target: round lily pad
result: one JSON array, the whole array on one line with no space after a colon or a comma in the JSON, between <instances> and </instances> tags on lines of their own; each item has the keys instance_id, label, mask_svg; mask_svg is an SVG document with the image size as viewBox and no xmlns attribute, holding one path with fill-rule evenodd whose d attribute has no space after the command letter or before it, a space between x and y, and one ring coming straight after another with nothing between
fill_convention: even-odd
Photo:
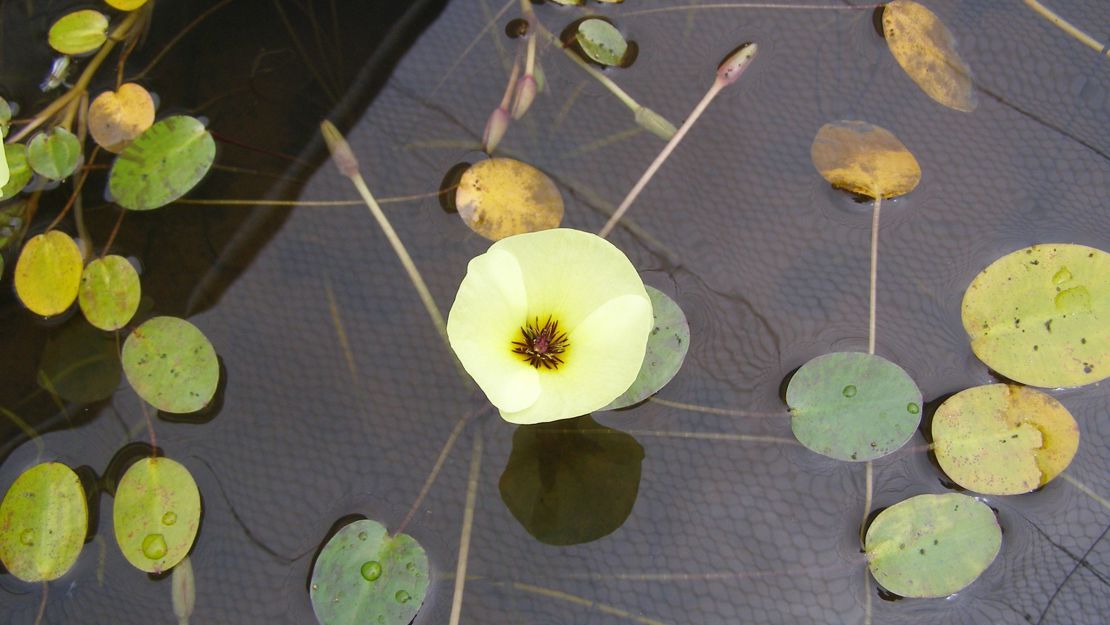
<instances>
[{"instance_id":1,"label":"round lily pad","mask_svg":"<svg viewBox=\"0 0 1110 625\"><path fill-rule=\"evenodd\" d=\"M896 136L884 128L863 121L842 120L824 124L817 133L811 146L811 159L818 172L834 187L872 198L892 198L907 193L916 187L921 177L920 167L914 156Z\"/></svg>"},{"instance_id":2,"label":"round lily pad","mask_svg":"<svg viewBox=\"0 0 1110 625\"><path fill-rule=\"evenodd\" d=\"M68 234L55 230L34 236L25 243L15 267L15 288L20 299L29 310L41 316L52 316L65 311L76 300L83 264L83 260L77 244Z\"/></svg>"},{"instance_id":3,"label":"round lily pad","mask_svg":"<svg viewBox=\"0 0 1110 625\"><path fill-rule=\"evenodd\" d=\"M79 305L89 323L102 330L111 331L121 328L129 322L137 310L140 298L140 281L137 272L128 260L118 255L109 255L90 262L82 273L79 291Z\"/></svg>"},{"instance_id":4,"label":"round lily pad","mask_svg":"<svg viewBox=\"0 0 1110 625\"><path fill-rule=\"evenodd\" d=\"M158 409L170 413L191 413L205 407L214 396L219 379L219 366L215 351L201 331L188 321L173 317L155 317L143 323L128 336L122 349L122 361L125 374L130 384L143 399Z\"/></svg>"},{"instance_id":5,"label":"round lily pad","mask_svg":"<svg viewBox=\"0 0 1110 625\"><path fill-rule=\"evenodd\" d=\"M835 459L853 461L872 460L894 452L907 442L918 426L921 414L922 396L916 384L902 368L878 356L853 352L839 352L819 356L804 364L790 380L785 397L792 416L791 427L797 439L810 450Z\"/></svg>"},{"instance_id":6,"label":"round lily pad","mask_svg":"<svg viewBox=\"0 0 1110 625\"><path fill-rule=\"evenodd\" d=\"M173 202L192 189L207 173L215 157L215 142L200 120L186 116L173 116L155 123L124 149L114 163L109 175L109 191L118 204L132 210L151 210Z\"/></svg>"},{"instance_id":7,"label":"round lily pad","mask_svg":"<svg viewBox=\"0 0 1110 625\"><path fill-rule=\"evenodd\" d=\"M1074 387L1098 382L1110 376L1110 254L1101 250L1076 244L1040 244L1015 251L993 262L972 281L964 295L961 316L975 355L992 369L1017 382L1040 387Z\"/></svg>"},{"instance_id":8,"label":"round lily pad","mask_svg":"<svg viewBox=\"0 0 1110 625\"><path fill-rule=\"evenodd\" d=\"M523 162L507 158L491 158L474 164L461 176L456 193L456 205L460 216L466 225L483 237L494 241L513 235L559 227L564 213L564 202L554 182L543 172Z\"/></svg>"},{"instance_id":9,"label":"round lily pad","mask_svg":"<svg viewBox=\"0 0 1110 625\"><path fill-rule=\"evenodd\" d=\"M865 550L870 569L877 582L891 592L906 597L942 597L950 595L968 586L993 562L1001 547L1001 531L994 513L986 504L963 494L944 494L940 495L919 495L900 502L882 511L868 528L865 539Z\"/></svg>"},{"instance_id":10,"label":"round lily pad","mask_svg":"<svg viewBox=\"0 0 1110 625\"><path fill-rule=\"evenodd\" d=\"M25 582L49 581L61 577L72 567L80 553L87 533L88 515L87 502L77 474L63 464L51 462L36 465L21 474L11 486L0 505L0 560L8 571Z\"/></svg>"},{"instance_id":11,"label":"round lily pad","mask_svg":"<svg viewBox=\"0 0 1110 625\"><path fill-rule=\"evenodd\" d=\"M626 407L640 402L659 391L677 374L683 363L689 348L690 336L690 329L684 313L672 299L653 287L644 286L653 306L654 325L648 339L645 357L636 379L624 393L603 409L610 410Z\"/></svg>"},{"instance_id":12,"label":"round lily pad","mask_svg":"<svg viewBox=\"0 0 1110 625\"><path fill-rule=\"evenodd\" d=\"M90 105L88 115L89 132L98 145L111 152L118 154L135 139L153 125L155 116L155 108L153 98L145 88L135 83L124 83L115 91L106 91L97 96Z\"/></svg>"},{"instance_id":13,"label":"round lily pad","mask_svg":"<svg viewBox=\"0 0 1110 625\"><path fill-rule=\"evenodd\" d=\"M620 31L610 23L602 19L592 18L581 21L575 34L578 44L589 58L600 64L608 66L619 66L627 53L628 45Z\"/></svg>"},{"instance_id":14,"label":"round lily pad","mask_svg":"<svg viewBox=\"0 0 1110 625\"><path fill-rule=\"evenodd\" d=\"M70 55L79 55L94 51L102 45L107 39L109 23L108 18L103 14L94 10L80 10L65 15L54 23L48 31L48 41L51 47L61 54Z\"/></svg>"},{"instance_id":15,"label":"round lily pad","mask_svg":"<svg viewBox=\"0 0 1110 625\"><path fill-rule=\"evenodd\" d=\"M1078 449L1080 433L1077 424L1067 409L1054 398L1036 390L1016 385L994 384L964 390L948 399L936 410L932 425L935 454L942 469L956 482L965 488L985 494L1010 495L1029 492L1045 484L1067 468Z\"/></svg>"},{"instance_id":16,"label":"round lily pad","mask_svg":"<svg viewBox=\"0 0 1110 625\"><path fill-rule=\"evenodd\" d=\"M186 467L168 458L148 458L137 461L127 470L118 484L113 505L113 521L116 539L122 553L132 565L143 571L157 574L170 569L186 557L194 542L200 524L201 500L195 481Z\"/></svg>"},{"instance_id":17,"label":"round lily pad","mask_svg":"<svg viewBox=\"0 0 1110 625\"><path fill-rule=\"evenodd\" d=\"M76 169L81 156L81 145L76 135L64 128L59 127L36 135L28 144L27 153L28 162L32 170L46 178L57 180L69 177Z\"/></svg>"},{"instance_id":18,"label":"round lily pad","mask_svg":"<svg viewBox=\"0 0 1110 625\"><path fill-rule=\"evenodd\" d=\"M4 158L8 171L8 179L0 188L0 200L6 200L20 193L28 184L33 174L27 159L26 147L21 144L4 144Z\"/></svg>"},{"instance_id":19,"label":"round lily pad","mask_svg":"<svg viewBox=\"0 0 1110 625\"><path fill-rule=\"evenodd\" d=\"M390 536L383 524L367 519L361 519L344 526L325 545L314 564L311 578L310 597L315 615L321 625L345 625L355 623L367 623L377 625L408 625L419 611L425 599L430 580L428 559L422 546L413 538L405 534Z\"/></svg>"}]
</instances>

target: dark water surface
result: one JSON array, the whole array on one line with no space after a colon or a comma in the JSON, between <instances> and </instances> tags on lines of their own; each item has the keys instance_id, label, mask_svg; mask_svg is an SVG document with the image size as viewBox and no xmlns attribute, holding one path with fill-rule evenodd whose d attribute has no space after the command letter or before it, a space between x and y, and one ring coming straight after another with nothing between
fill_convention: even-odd
<instances>
[{"instance_id":1,"label":"dark water surface","mask_svg":"<svg viewBox=\"0 0 1110 625\"><path fill-rule=\"evenodd\" d=\"M947 600L885 600L867 583L857 535L864 504L864 465L834 462L792 443L779 385L790 372L814 356L833 350L867 350L869 207L830 189L809 163L809 146L819 126L835 119L864 119L894 131L922 163L922 182L910 195L884 205L880 240L877 353L905 367L930 402L996 378L972 354L958 315L964 288L981 269L1006 252L1039 242L1070 242L1110 249L1110 60L1081 45L1019 3L928 1L954 34L979 88L979 108L971 115L946 109L926 97L898 67L865 11L717 10L622 16L657 3L628 0L621 6L594 5L640 45L636 63L610 75L633 95L677 124L711 84L717 61L744 40L762 47L752 69L712 104L611 237L652 285L672 295L690 317L693 344L685 366L659 398L781 416L728 418L648 403L629 410L593 414L598 423L633 435L637 443L588 423L517 435L549 469L539 481L560 495L547 503L562 513L614 525L613 494L572 479L575 465L598 466L624 496L640 471L633 511L615 532L590 543L558 547L537 541L512 515L498 491L518 430L487 411L456 426L488 404L460 377L383 236L363 207L174 207L126 218L117 248L141 259L152 312L188 316L213 342L225 368L217 404L191 424L155 419L158 447L193 471L204 500L204 520L192 556L198 592L193 623L314 623L306 586L313 554L339 518L360 513L396 528L413 504L452 431L461 431L407 531L425 545L433 565L433 588L416 623L448 623L470 471L478 475L461 622L500 624L831 624L863 622L866 593L873 593L873 623L1101 623L1110 610L1110 510L1061 478L1025 497L986 497L1004 528L1002 553L977 583ZM238 0L188 36L149 80L164 109L205 115L222 141L217 163L253 171L216 171L189 197L354 199L354 189L325 161L315 128L329 114L349 133L369 186L381 197L434 193L452 165L477 159L485 119L499 101L516 47L503 25L519 13L516 3L479 37L500 3L458 0L442 9L432 3L338 3L334 29L330 4ZM497 150L540 167L558 182L568 205L564 226L596 231L663 145L636 127L628 110L554 48L540 46L548 87ZM45 352L74 323L39 324L4 287L0 311L0 403L42 431L41 449L8 423L0 422L0 490L37 460L52 459L102 472L126 443L148 440L139 400L125 383L109 399L82 406L55 402L35 381ZM112 539L110 497L103 496L96 531L71 573L51 585L45 623L173 623L168 579L154 580L127 565ZM489 246L430 197L384 205L443 310L449 307L469 259ZM1076 416L1083 438L1068 475L1105 497L1110 491L1110 396L1104 384L1052 393ZM920 432L904 450L875 462L874 508L952 488L927 455ZM4 80L38 82L13 68L17 48L36 40L63 9L3 3ZM31 624L42 590L0 575L0 623ZM208 3L158 3L145 60ZM1110 39L1110 3L1067 0L1054 7L1099 39ZM580 13L548 4L536 7L541 21L556 33ZM91 201L93 240L103 242L117 212ZM386 81L381 71L409 37L414 41ZM282 24L282 6L304 53ZM25 63L46 68L46 54ZM323 36L313 36L313 9Z\"/></svg>"}]
</instances>

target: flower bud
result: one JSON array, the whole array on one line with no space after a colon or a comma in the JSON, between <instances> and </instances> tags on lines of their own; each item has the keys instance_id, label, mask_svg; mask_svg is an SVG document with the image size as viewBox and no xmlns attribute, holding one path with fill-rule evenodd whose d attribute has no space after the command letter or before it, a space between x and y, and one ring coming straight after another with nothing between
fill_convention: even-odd
<instances>
[{"instance_id":1,"label":"flower bud","mask_svg":"<svg viewBox=\"0 0 1110 625\"><path fill-rule=\"evenodd\" d=\"M519 79L515 92L515 96L512 111L512 119L520 119L524 115L534 100L537 90L537 82L531 74L527 74Z\"/></svg>"},{"instance_id":2,"label":"flower bud","mask_svg":"<svg viewBox=\"0 0 1110 625\"><path fill-rule=\"evenodd\" d=\"M511 120L509 112L503 107L499 107L492 112L487 122L483 136L483 148L485 152L492 153L497 146L507 130Z\"/></svg>"}]
</instances>

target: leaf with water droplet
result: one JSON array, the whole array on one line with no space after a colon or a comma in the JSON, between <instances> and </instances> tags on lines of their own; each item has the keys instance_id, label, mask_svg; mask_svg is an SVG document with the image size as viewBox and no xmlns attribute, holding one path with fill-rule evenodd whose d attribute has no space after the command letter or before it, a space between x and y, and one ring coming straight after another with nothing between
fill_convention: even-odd
<instances>
[{"instance_id":1,"label":"leaf with water droplet","mask_svg":"<svg viewBox=\"0 0 1110 625\"><path fill-rule=\"evenodd\" d=\"M8 172L8 177L5 183L0 188L0 200L5 200L13 197L22 191L31 180L33 173L27 159L26 147L21 144L4 144L4 159Z\"/></svg>"},{"instance_id":2,"label":"leaf with water droplet","mask_svg":"<svg viewBox=\"0 0 1110 625\"><path fill-rule=\"evenodd\" d=\"M890 51L904 71L930 98L949 108L967 112L973 111L977 106L977 98L969 66L965 63L956 50L955 38L939 18L926 7L910 0L894 0L883 6L882 19L883 33Z\"/></svg>"},{"instance_id":3,"label":"leaf with water droplet","mask_svg":"<svg viewBox=\"0 0 1110 625\"><path fill-rule=\"evenodd\" d=\"M51 47L61 54L70 55L79 55L94 51L102 45L107 39L109 23L108 18L103 14L94 10L80 10L69 13L58 20L50 28L48 34L48 41Z\"/></svg>"},{"instance_id":4,"label":"leaf with water droplet","mask_svg":"<svg viewBox=\"0 0 1110 625\"><path fill-rule=\"evenodd\" d=\"M187 468L170 458L141 458L125 472L118 485L113 506L113 521L116 539L122 553L131 564L142 571L160 573L174 567L187 555L193 544L199 528L201 509L200 495L195 482ZM167 512L173 512L176 521L172 525L163 522Z\"/></svg>"},{"instance_id":5,"label":"leaf with water droplet","mask_svg":"<svg viewBox=\"0 0 1110 625\"><path fill-rule=\"evenodd\" d=\"M801 367L792 377L787 388L786 399L792 416L791 427L798 441L815 452L836 459L850 461L872 460L894 452L907 442L919 425L922 396L916 384L902 368L878 356L854 352L836 352L814 358Z\"/></svg>"},{"instance_id":6,"label":"leaf with water droplet","mask_svg":"<svg viewBox=\"0 0 1110 625\"><path fill-rule=\"evenodd\" d=\"M1110 376L1110 254L1099 249L1073 244L1040 244L1015 251L993 262L972 281L964 295L962 306L962 321L976 356L995 371L1017 382L1040 387L1074 387L1098 382Z\"/></svg>"},{"instance_id":7,"label":"leaf with water droplet","mask_svg":"<svg viewBox=\"0 0 1110 625\"><path fill-rule=\"evenodd\" d=\"M143 399L160 410L172 413L191 413L205 407L215 394L219 379L219 364L214 348L200 330L187 321L173 317L155 317L143 323L128 336L122 349L122 361L125 374L130 384Z\"/></svg>"},{"instance_id":8,"label":"leaf with water droplet","mask_svg":"<svg viewBox=\"0 0 1110 625\"><path fill-rule=\"evenodd\" d=\"M121 328L129 322L137 310L140 299L140 281L137 272L128 260L118 255L109 255L90 262L83 271L79 289L79 305L89 323L102 330L111 331Z\"/></svg>"},{"instance_id":9,"label":"leaf with water droplet","mask_svg":"<svg viewBox=\"0 0 1110 625\"><path fill-rule=\"evenodd\" d=\"M456 205L460 216L466 225L485 238L494 241L513 235L555 228L561 223L564 212L564 202L554 182L540 170L523 162L507 158L491 158L474 164L462 174L456 193Z\"/></svg>"},{"instance_id":10,"label":"leaf with water droplet","mask_svg":"<svg viewBox=\"0 0 1110 625\"><path fill-rule=\"evenodd\" d=\"M117 342L114 336L103 333L79 319L74 319L59 330L51 333L43 349L37 380L40 387L69 401L80 404L87 404L110 398L118 388L121 378L121 367Z\"/></svg>"},{"instance_id":11,"label":"leaf with water droplet","mask_svg":"<svg viewBox=\"0 0 1110 625\"><path fill-rule=\"evenodd\" d=\"M689 348L690 338L690 329L684 313L672 299L653 287L647 286L645 288L653 306L654 326L649 336L644 359L636 379L626 391L603 409L612 410L629 406L640 402L659 391L677 374L683 363Z\"/></svg>"},{"instance_id":12,"label":"leaf with water droplet","mask_svg":"<svg viewBox=\"0 0 1110 625\"><path fill-rule=\"evenodd\" d=\"M83 264L81 253L75 241L66 233L55 230L31 238L24 244L15 269L15 288L20 299L29 310L41 316L53 316L65 311L77 298Z\"/></svg>"},{"instance_id":13,"label":"leaf with water droplet","mask_svg":"<svg viewBox=\"0 0 1110 625\"><path fill-rule=\"evenodd\" d=\"M824 124L818 131L811 146L811 159L818 172L834 187L872 198L890 198L905 194L914 189L920 180L921 174L920 166L913 155L897 137L884 128L859 120L840 120Z\"/></svg>"},{"instance_id":14,"label":"leaf with water droplet","mask_svg":"<svg viewBox=\"0 0 1110 625\"><path fill-rule=\"evenodd\" d=\"M116 91L106 91L97 96L90 105L88 115L88 123L89 131L95 142L110 152L119 153L154 124L155 108L152 97L146 89L135 83L124 83Z\"/></svg>"},{"instance_id":15,"label":"leaf with water droplet","mask_svg":"<svg viewBox=\"0 0 1110 625\"><path fill-rule=\"evenodd\" d=\"M310 597L316 617L321 625L345 625L351 623L378 623L384 625L408 625L422 607L429 584L429 564L425 551L416 540L405 534L390 536L383 524L367 519L361 519L344 526L327 542L314 563L310 586Z\"/></svg>"},{"instance_id":16,"label":"leaf with water droplet","mask_svg":"<svg viewBox=\"0 0 1110 625\"><path fill-rule=\"evenodd\" d=\"M1001 547L1001 531L994 513L986 504L962 494L942 494L911 497L884 510L876 517L866 532L865 550L871 572L878 583L891 592L906 597L945 597L967 587L993 562Z\"/></svg>"},{"instance_id":17,"label":"leaf with water droplet","mask_svg":"<svg viewBox=\"0 0 1110 625\"><path fill-rule=\"evenodd\" d=\"M22 473L11 486L0 504L0 560L11 574L26 582L50 581L61 577L72 567L79 555L87 534L88 512L85 494L77 474L63 464L51 462L36 465Z\"/></svg>"},{"instance_id":18,"label":"leaf with water droplet","mask_svg":"<svg viewBox=\"0 0 1110 625\"><path fill-rule=\"evenodd\" d=\"M1078 449L1080 433L1077 424L1068 410L1054 398L1036 390L1016 385L992 384L964 390L949 398L936 410L932 424L935 454L942 469L960 486L983 494L1008 495L1027 493L1045 484L1066 469Z\"/></svg>"},{"instance_id":19,"label":"leaf with water droplet","mask_svg":"<svg viewBox=\"0 0 1110 625\"><path fill-rule=\"evenodd\" d=\"M628 45L625 39L618 29L606 20L592 18L581 21L575 33L576 40L583 51L589 58L600 64L608 66L620 66L627 52Z\"/></svg>"},{"instance_id":20,"label":"leaf with water droplet","mask_svg":"<svg viewBox=\"0 0 1110 625\"><path fill-rule=\"evenodd\" d=\"M28 162L32 170L46 178L54 180L60 180L68 177L75 171L81 156L81 145L76 135L64 128L58 128L36 134L28 144L27 153Z\"/></svg>"},{"instance_id":21,"label":"leaf with water droplet","mask_svg":"<svg viewBox=\"0 0 1110 625\"><path fill-rule=\"evenodd\" d=\"M198 119L186 116L173 116L155 123L123 150L112 166L109 176L109 192L118 204L131 210L151 210L173 202L191 190L207 173L215 158L215 144L212 136Z\"/></svg>"}]
</instances>

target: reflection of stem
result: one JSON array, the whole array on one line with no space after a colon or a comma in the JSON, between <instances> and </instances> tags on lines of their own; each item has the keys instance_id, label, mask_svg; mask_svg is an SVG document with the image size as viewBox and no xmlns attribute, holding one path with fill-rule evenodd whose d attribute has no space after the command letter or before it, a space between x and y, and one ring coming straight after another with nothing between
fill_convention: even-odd
<instances>
[{"instance_id":1,"label":"reflection of stem","mask_svg":"<svg viewBox=\"0 0 1110 625\"><path fill-rule=\"evenodd\" d=\"M494 26L497 22L513 4L513 0L507 0L504 6L492 17L464 50L448 68L432 90L430 95L434 96L443 83L454 71L458 66L468 55L481 39L488 29ZM493 41L500 42L495 33Z\"/></svg>"},{"instance_id":2,"label":"reflection of stem","mask_svg":"<svg viewBox=\"0 0 1110 625\"><path fill-rule=\"evenodd\" d=\"M870 571L866 567L864 571L865 583L865 593L864 616L863 625L871 625L872 621L872 593Z\"/></svg>"},{"instance_id":3,"label":"reflection of stem","mask_svg":"<svg viewBox=\"0 0 1110 625\"><path fill-rule=\"evenodd\" d=\"M160 62L165 55L183 38L208 17L213 13L221 9L235 0L222 0L222 1L203 12L174 36L150 62L139 72L134 76L129 78L129 81L135 81L146 76L149 71Z\"/></svg>"},{"instance_id":4,"label":"reflection of stem","mask_svg":"<svg viewBox=\"0 0 1110 625\"><path fill-rule=\"evenodd\" d=\"M394 533L401 534L409 523L413 519L423 500L429 492L444 464L447 457L465 426L476 413L472 412L460 418L445 442L431 470L415 500L404 518Z\"/></svg>"},{"instance_id":5,"label":"reflection of stem","mask_svg":"<svg viewBox=\"0 0 1110 625\"><path fill-rule=\"evenodd\" d=\"M782 417L787 416L786 413L778 412L758 412L718 408L668 400L656 397L649 397L650 402L657 403L661 405L684 410L724 416L747 417Z\"/></svg>"},{"instance_id":6,"label":"reflection of stem","mask_svg":"<svg viewBox=\"0 0 1110 625\"><path fill-rule=\"evenodd\" d=\"M25 421L13 412L4 407L0 406L0 414L4 415L29 438L28 439L34 442L38 451L40 457L44 450L44 444L36 431Z\"/></svg>"},{"instance_id":7,"label":"reflection of stem","mask_svg":"<svg viewBox=\"0 0 1110 625\"><path fill-rule=\"evenodd\" d=\"M868 354L875 354L876 322L877 286L878 240L880 212L882 199L881 194L877 194L873 207L871 234L869 308Z\"/></svg>"},{"instance_id":8,"label":"reflection of stem","mask_svg":"<svg viewBox=\"0 0 1110 625\"><path fill-rule=\"evenodd\" d=\"M39 625L43 618L47 601L48 591L48 584L45 580L42 585L42 596L37 615L34 622L34 625Z\"/></svg>"},{"instance_id":9,"label":"reflection of stem","mask_svg":"<svg viewBox=\"0 0 1110 625\"><path fill-rule=\"evenodd\" d=\"M1098 494L1093 490L1065 472L1060 474L1061 478L1085 494L1105 509L1110 511L1110 501Z\"/></svg>"},{"instance_id":10,"label":"reflection of stem","mask_svg":"<svg viewBox=\"0 0 1110 625\"><path fill-rule=\"evenodd\" d=\"M711 4L680 6L673 6L639 10L622 13L622 17L628 17L676 11L687 11L709 9L763 9L786 10L872 10L884 6L881 4L842 6L818 5L796 5L769 3L718 3Z\"/></svg>"},{"instance_id":11,"label":"reflection of stem","mask_svg":"<svg viewBox=\"0 0 1110 625\"><path fill-rule=\"evenodd\" d=\"M1089 35L1076 27L1048 8L1036 0L1024 0L1024 4L1032 9L1041 16L1066 33L1090 48L1106 56L1110 56L1110 50L1106 46Z\"/></svg>"},{"instance_id":12,"label":"reflection of stem","mask_svg":"<svg viewBox=\"0 0 1110 625\"><path fill-rule=\"evenodd\" d=\"M866 522L872 506L873 490L873 465L872 461L867 461L865 469L865 500L863 510L863 516L860 527L860 535L861 545L864 543Z\"/></svg>"},{"instance_id":13,"label":"reflection of stem","mask_svg":"<svg viewBox=\"0 0 1110 625\"><path fill-rule=\"evenodd\" d=\"M512 589L561 600L581 606L594 609L602 613L623 618L644 625L667 625L660 621L635 614L617 607L602 603L579 596L549 588L518 582L511 582L507 584L502 583L497 585L506 585Z\"/></svg>"},{"instance_id":14,"label":"reflection of stem","mask_svg":"<svg viewBox=\"0 0 1110 625\"><path fill-rule=\"evenodd\" d=\"M469 549L479 478L482 453L482 438L480 429L475 431L475 436L469 470L466 501L460 538L460 542L455 581L449 625L458 625L461 614L462 602L468 561Z\"/></svg>"},{"instance_id":15,"label":"reflection of stem","mask_svg":"<svg viewBox=\"0 0 1110 625\"><path fill-rule=\"evenodd\" d=\"M796 439L782 437L755 435L677 431L628 430L627 434L636 437L656 437L698 440L710 440L720 442L731 442L764 443L791 445L801 445Z\"/></svg>"}]
</instances>

